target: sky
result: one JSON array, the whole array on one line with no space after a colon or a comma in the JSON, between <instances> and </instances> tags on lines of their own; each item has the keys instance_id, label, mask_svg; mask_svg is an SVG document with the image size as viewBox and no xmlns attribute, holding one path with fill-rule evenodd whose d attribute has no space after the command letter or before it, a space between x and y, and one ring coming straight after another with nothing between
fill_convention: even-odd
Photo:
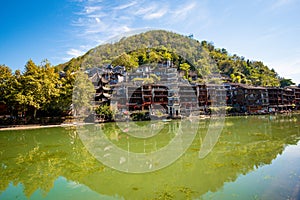
<instances>
[{"instance_id":1,"label":"sky","mask_svg":"<svg viewBox=\"0 0 300 200\"><path fill-rule=\"evenodd\" d=\"M19 0L1 1L0 24L1 28L0 35L0 64L5 64L14 70L18 69L23 70L26 63L31 58L37 65L46 59L53 65L63 63L74 57L80 56L90 49L106 42L117 36L149 29L162 29L172 31L184 35L193 34L194 38L200 41L205 40L211 42L218 48L225 48L231 54L236 54L250 60L261 61L270 68L274 68L279 75L286 78L290 78L296 83L300 85L300 0L254 0L250 1L232 0L162 0L158 1L144 0L115 0Z\"/></svg>"}]
</instances>

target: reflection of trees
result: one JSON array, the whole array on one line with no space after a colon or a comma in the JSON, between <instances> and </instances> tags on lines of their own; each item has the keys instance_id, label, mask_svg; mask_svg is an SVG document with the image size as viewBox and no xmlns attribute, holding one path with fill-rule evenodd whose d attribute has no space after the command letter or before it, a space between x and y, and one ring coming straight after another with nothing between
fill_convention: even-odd
<instances>
[{"instance_id":1,"label":"reflection of trees","mask_svg":"<svg viewBox=\"0 0 300 200\"><path fill-rule=\"evenodd\" d=\"M152 198L168 195L177 198L188 196L197 197L209 191L216 191L222 187L225 182L235 181L239 175L248 173L256 168L266 164L270 164L277 155L282 153L286 144L296 144L300 136L299 128L295 126L295 121L299 119L294 117L283 117L269 118L269 116L261 117L235 118L226 118L225 126L218 142L205 159L198 159L198 152L208 124L203 121L200 127L199 135L187 152L174 164L164 169L152 173L142 174L126 174L106 168L91 156L84 147L74 130L59 128L21 131L15 132L1 132L0 137L0 191L5 190L11 182L15 185L21 182L24 186L24 193L29 198L37 189L41 189L46 195L52 187L55 180L60 176L79 183L84 184L101 194L122 196L126 199L142 199L143 197ZM161 130L166 132L175 125L164 124ZM113 133L119 129L113 124L104 124L110 126ZM127 137L120 137L119 143L127 141ZM163 140L163 134L159 134L157 140ZM127 133L117 133L124 136ZM107 135L112 134L108 130Z\"/></svg>"},{"instance_id":2,"label":"reflection of trees","mask_svg":"<svg viewBox=\"0 0 300 200\"><path fill-rule=\"evenodd\" d=\"M11 181L15 185L21 182L24 186L24 192L27 197L30 197L37 189L41 189L45 194L48 193L53 186L54 181L60 176L68 177L71 180L76 180L84 178L87 174L103 170L103 166L97 165L97 161L94 160L84 148L78 139L74 130L65 130L61 128L57 128L53 129L41 129L39 132L32 130L16 132L9 132L6 134L2 133L0 137L1 139L1 153L0 157L2 168L0 172L1 181L0 182L0 191L3 191Z\"/></svg>"}]
</instances>

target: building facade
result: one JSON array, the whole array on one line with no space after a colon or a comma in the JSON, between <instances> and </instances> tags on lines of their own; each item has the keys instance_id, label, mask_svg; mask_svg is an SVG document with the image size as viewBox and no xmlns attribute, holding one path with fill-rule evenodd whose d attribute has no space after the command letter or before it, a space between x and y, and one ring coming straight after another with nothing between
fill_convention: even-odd
<instances>
[{"instance_id":1,"label":"building facade","mask_svg":"<svg viewBox=\"0 0 300 200\"><path fill-rule=\"evenodd\" d=\"M193 112L206 111L210 108L215 107L231 107L237 112L245 113L246 112L250 114L273 112L298 108L300 107L300 88L295 86L283 88L273 87L259 87L243 84L236 83L208 84L191 84L179 76L177 69L171 66L162 66L155 68L155 66L141 66L137 71L131 72L127 72L121 66L106 68L104 73L100 75L98 72L90 78L94 84L95 88L95 98L96 106L105 103L111 105L119 112L134 111L148 111L154 115L157 110L161 113L175 118L182 115L187 116L191 115Z\"/></svg>"}]
</instances>

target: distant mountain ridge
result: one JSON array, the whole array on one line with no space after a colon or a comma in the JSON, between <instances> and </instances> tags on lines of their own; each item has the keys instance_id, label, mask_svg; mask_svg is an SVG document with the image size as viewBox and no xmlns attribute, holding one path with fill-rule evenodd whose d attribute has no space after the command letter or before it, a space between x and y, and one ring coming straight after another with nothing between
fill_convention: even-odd
<instances>
[{"instance_id":1,"label":"distant mountain ridge","mask_svg":"<svg viewBox=\"0 0 300 200\"><path fill-rule=\"evenodd\" d=\"M251 61L239 56L229 54L226 49L215 48L213 44L206 41L199 41L188 36L184 36L176 33L163 30L152 30L132 36L122 38L118 42L100 45L90 50L80 57L74 58L67 62L56 66L60 70L69 71L74 71L80 68L88 69L95 67L102 67L111 63L121 55L124 53L130 54L130 52L138 51L141 49L156 49L154 48L164 49L178 55L186 60L191 67L191 69L197 72L200 77L213 70L216 70L220 73L229 76L233 82L242 83L253 85L266 86L280 86L280 78L274 69L270 69L260 61ZM131 56L135 56L132 53Z\"/></svg>"}]
</instances>

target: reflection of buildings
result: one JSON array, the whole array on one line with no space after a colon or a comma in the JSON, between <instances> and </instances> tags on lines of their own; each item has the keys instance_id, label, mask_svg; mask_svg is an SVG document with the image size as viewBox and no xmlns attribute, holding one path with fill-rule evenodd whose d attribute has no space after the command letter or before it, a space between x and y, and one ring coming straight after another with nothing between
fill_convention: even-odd
<instances>
[{"instance_id":1,"label":"reflection of buildings","mask_svg":"<svg viewBox=\"0 0 300 200\"><path fill-rule=\"evenodd\" d=\"M153 173L138 174L122 173L106 167L96 160L86 149L75 130L60 128L49 128L36 131L29 130L22 132L2 132L0 136L1 145L0 150L1 169L0 174L1 179L0 186L0 191L12 191L11 200L17 195L9 188L22 183L27 198L31 197L36 191L41 190L45 196L55 187L60 189L64 186L56 181L60 176L76 183L75 188L79 184L85 185L96 193L103 195L123 197L125 199L154 199L168 190L177 199L182 199L180 195L185 195L177 190L183 187L192 191L190 199L196 199L210 191L214 192L222 189L225 183L234 182L241 175L247 176L252 171L264 165L271 164L278 154L282 154L285 147L290 144L297 144L299 137L299 131L294 122L285 116L271 116L277 118L270 120L266 117L262 121L259 117L237 118L227 118L222 135L214 148L205 159L199 159L198 154L201 143L199 138L195 140L191 147L179 160L168 167ZM107 131L107 135L119 133L118 145L127 149L128 143L132 145L132 151L143 152L144 144L150 152L156 141L158 146L162 144L166 145L176 131L178 125L189 127L184 121L174 121L170 123L159 122L158 130L162 130L162 134L157 135L145 143L143 140L138 141L134 138L126 138L117 126L112 123L103 124L103 129ZM282 170L279 174L286 172L289 179L290 170ZM206 130L208 124L202 124L202 129ZM142 122L141 130L146 131L143 125L148 125ZM205 131L200 133L202 140L205 135ZM84 189L81 193L89 192ZM75 194L69 193L70 198ZM247 192L252 192L250 187ZM290 131L282 131L283 128ZM275 182L278 177L274 177Z\"/></svg>"},{"instance_id":2,"label":"reflection of buildings","mask_svg":"<svg viewBox=\"0 0 300 200\"><path fill-rule=\"evenodd\" d=\"M162 65L156 66L150 65L140 66L135 72L126 72L124 67L119 66L115 67L109 66L103 69L102 72L97 71L90 78L94 84L96 93L95 98L96 105L105 103L111 105L120 112L140 110L141 111L147 111L154 113L158 112L163 114L167 114L171 117L178 117L182 115L188 116L195 112L202 111L208 111L209 107L231 106L236 112L263 113L300 108L300 88L295 86L283 88L271 87L259 87L236 83L212 84L191 84L187 81L181 78L176 68L172 65Z\"/></svg>"}]
</instances>

